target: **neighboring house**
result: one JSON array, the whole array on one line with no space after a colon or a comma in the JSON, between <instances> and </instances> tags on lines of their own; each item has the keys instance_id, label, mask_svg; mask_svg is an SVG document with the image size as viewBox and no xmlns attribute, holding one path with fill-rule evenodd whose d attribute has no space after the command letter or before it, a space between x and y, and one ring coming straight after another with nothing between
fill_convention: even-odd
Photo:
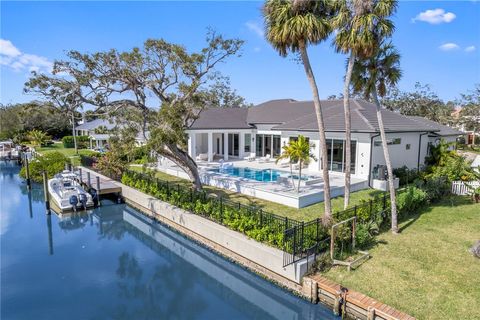
<instances>
[{"instance_id":1,"label":"neighboring house","mask_svg":"<svg viewBox=\"0 0 480 320\"><path fill-rule=\"evenodd\" d=\"M101 119L97 119L90 121L85 121L81 124L76 127L76 135L90 136L90 148L93 149L104 148L108 143L109 138L115 133L111 132L116 128L118 128L116 124L107 120ZM145 139L142 133L139 133L136 138L137 144L141 145L145 144ZM105 128L109 132L104 133ZM146 133L147 137L148 137L148 132Z\"/></svg>"},{"instance_id":2,"label":"neighboring house","mask_svg":"<svg viewBox=\"0 0 480 320\"><path fill-rule=\"evenodd\" d=\"M76 127L76 134L80 136L90 136L90 149L99 148L103 148L107 144L111 134L109 133L96 133L96 130L100 129L105 128L109 131L113 130L116 126L115 124L103 119L96 119L91 121L85 122L81 124Z\"/></svg>"},{"instance_id":3,"label":"neighboring house","mask_svg":"<svg viewBox=\"0 0 480 320\"><path fill-rule=\"evenodd\" d=\"M312 144L317 160L309 163L308 169L313 172L321 170L321 157L317 121L312 101L298 101L290 99L268 101L251 108L212 108L204 110L192 124L187 132L189 136L188 145L189 155L195 159L198 154L206 154L209 162L219 156L225 160L231 159L241 159L254 153L257 158L269 155L274 158L280 154L283 146L300 135L306 136ZM382 111L392 165L395 168L406 166L410 168L420 168L423 164L429 145L442 138L452 142L462 133L449 127L418 117L408 117L386 110ZM352 160L352 176L371 181L375 168L385 164L376 114L376 106L363 100L351 100L352 142L351 146ZM343 173L345 168L345 136L343 100L327 100L321 102L326 130L328 166L331 172Z\"/></svg>"}]
</instances>

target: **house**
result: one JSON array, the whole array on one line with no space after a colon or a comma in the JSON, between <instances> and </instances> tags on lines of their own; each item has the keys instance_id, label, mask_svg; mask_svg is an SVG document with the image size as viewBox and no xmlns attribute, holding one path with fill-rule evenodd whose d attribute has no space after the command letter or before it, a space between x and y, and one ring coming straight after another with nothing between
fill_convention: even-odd
<instances>
[{"instance_id":1,"label":"house","mask_svg":"<svg viewBox=\"0 0 480 320\"><path fill-rule=\"evenodd\" d=\"M90 149L94 149L103 148L107 144L111 134L110 132L117 126L105 119L95 119L91 121L85 121L81 124L75 128L77 136L90 136Z\"/></svg>"},{"instance_id":2,"label":"house","mask_svg":"<svg viewBox=\"0 0 480 320\"><path fill-rule=\"evenodd\" d=\"M317 121L312 101L298 101L291 99L280 99L265 102L250 108L211 108L204 110L188 129L188 153L194 160L198 154L207 155L205 161L212 162L215 157L220 157L225 161L232 159L242 159L250 154L260 157L270 156L274 158L281 154L283 146L300 135L307 137L312 145L317 160L312 160L308 165L308 172L321 172L321 156ZM453 142L462 132L420 117L409 117L383 109L382 112L392 165L395 168L406 166L410 168L420 168L423 164L430 145L442 138ZM351 152L352 160L351 169L352 177L367 180L369 185L385 165L378 124L375 105L366 101L352 99L350 103L351 109ZM345 170L345 134L343 100L326 100L321 102L326 131L328 168L331 173L342 174Z\"/></svg>"},{"instance_id":3,"label":"house","mask_svg":"<svg viewBox=\"0 0 480 320\"><path fill-rule=\"evenodd\" d=\"M109 138L114 134L114 130L122 126L104 119L97 119L90 121L84 121L75 128L77 136L90 136L90 149L103 149L108 143ZM145 142L143 134L139 133L136 138L137 144L142 146ZM148 137L148 131L147 134Z\"/></svg>"}]
</instances>

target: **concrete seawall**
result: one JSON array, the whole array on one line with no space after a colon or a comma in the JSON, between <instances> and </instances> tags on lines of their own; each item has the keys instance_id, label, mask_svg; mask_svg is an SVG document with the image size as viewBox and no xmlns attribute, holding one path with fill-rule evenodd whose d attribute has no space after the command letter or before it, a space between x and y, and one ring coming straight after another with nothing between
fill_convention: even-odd
<instances>
[{"instance_id":1,"label":"concrete seawall","mask_svg":"<svg viewBox=\"0 0 480 320\"><path fill-rule=\"evenodd\" d=\"M261 275L290 289L302 293L300 282L307 269L306 261L283 267L283 251L266 245L249 238L245 235L227 228L207 219L169 204L142 192L115 181L111 181L122 188L122 196L128 204L168 225L225 256ZM85 168L81 170L90 170Z\"/></svg>"}]
</instances>

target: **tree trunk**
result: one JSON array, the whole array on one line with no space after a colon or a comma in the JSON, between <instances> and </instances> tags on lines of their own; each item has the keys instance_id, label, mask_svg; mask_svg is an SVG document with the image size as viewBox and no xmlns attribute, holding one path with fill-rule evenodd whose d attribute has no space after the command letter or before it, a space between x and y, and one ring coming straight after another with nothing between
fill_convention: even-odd
<instances>
[{"instance_id":1,"label":"tree trunk","mask_svg":"<svg viewBox=\"0 0 480 320\"><path fill-rule=\"evenodd\" d=\"M345 178L344 205L344 209L348 208L350 197L351 175L351 116L350 112L349 89L354 65L355 57L353 51L351 51L349 59L345 78L344 87L344 96L343 100L344 104L345 131L345 172L344 170Z\"/></svg>"},{"instance_id":2,"label":"tree trunk","mask_svg":"<svg viewBox=\"0 0 480 320\"><path fill-rule=\"evenodd\" d=\"M74 146L75 154L77 154L78 156L78 151L76 135L75 124L75 119L74 117L75 111L72 111L71 122L72 120L72 133L74 142Z\"/></svg>"},{"instance_id":3,"label":"tree trunk","mask_svg":"<svg viewBox=\"0 0 480 320\"><path fill-rule=\"evenodd\" d=\"M317 120L319 132L319 141L321 153L322 173L324 184L324 205L325 211L321 222L325 225L331 224L332 220L330 188L327 158L327 147L326 142L325 129L318 90L316 82L310 63L305 44L300 46L300 54L307 78L311 87Z\"/></svg>"},{"instance_id":4,"label":"tree trunk","mask_svg":"<svg viewBox=\"0 0 480 320\"><path fill-rule=\"evenodd\" d=\"M301 159L299 162L299 170L298 183L297 192L300 192L301 176L303 162Z\"/></svg>"},{"instance_id":5,"label":"tree trunk","mask_svg":"<svg viewBox=\"0 0 480 320\"><path fill-rule=\"evenodd\" d=\"M374 101L376 105L377 119L379 127L381 137L384 156L387 168L391 205L391 229L392 233L397 234L398 232L398 219L396 203L396 196L395 192L393 172L389 154L388 148L385 131L383 123L383 118L381 112L381 107L376 90L377 89L373 89L373 95Z\"/></svg>"},{"instance_id":6,"label":"tree trunk","mask_svg":"<svg viewBox=\"0 0 480 320\"><path fill-rule=\"evenodd\" d=\"M186 172L191 180L195 190L200 191L202 190L202 186L199 174L197 165L193 159L184 151L180 149L175 145L169 145L165 147L165 149L156 152L164 156L168 159L172 161Z\"/></svg>"}]
</instances>

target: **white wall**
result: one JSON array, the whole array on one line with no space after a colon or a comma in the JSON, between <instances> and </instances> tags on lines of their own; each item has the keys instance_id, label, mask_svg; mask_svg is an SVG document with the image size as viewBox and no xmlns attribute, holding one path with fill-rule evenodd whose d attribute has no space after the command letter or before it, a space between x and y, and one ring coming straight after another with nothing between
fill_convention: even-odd
<instances>
[{"instance_id":1,"label":"white wall","mask_svg":"<svg viewBox=\"0 0 480 320\"><path fill-rule=\"evenodd\" d=\"M393 169L405 166L411 169L414 169L418 167L418 157L420 132L413 132L411 133L388 133L386 136L388 141L389 140L400 138L402 143L388 145L389 154ZM386 165L382 146L375 146L375 141L381 142L381 137L374 137L374 145L372 148L372 170L377 164ZM427 135L422 135L422 145L420 157L420 162L422 165L426 152L426 141L428 140ZM409 144L411 148L407 149L407 144Z\"/></svg>"}]
</instances>

